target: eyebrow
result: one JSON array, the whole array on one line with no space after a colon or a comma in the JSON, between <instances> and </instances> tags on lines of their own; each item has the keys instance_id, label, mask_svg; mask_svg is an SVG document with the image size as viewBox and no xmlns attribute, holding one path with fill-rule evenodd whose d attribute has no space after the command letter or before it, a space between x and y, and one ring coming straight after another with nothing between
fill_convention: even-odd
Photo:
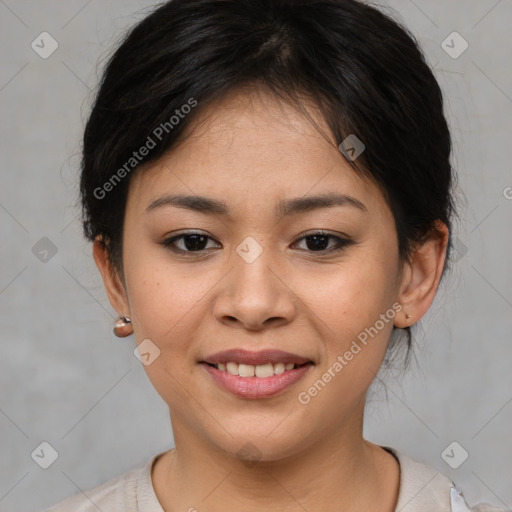
<instances>
[{"instance_id":1,"label":"eyebrow","mask_svg":"<svg viewBox=\"0 0 512 512\"><path fill-rule=\"evenodd\" d=\"M338 206L350 206L367 213L367 209L363 203L357 199L348 195L331 193L313 196L307 196L279 201L276 207L275 212L276 216L282 217L309 212L317 209ZM225 202L207 197L194 195L166 195L152 201L146 208L146 212L150 212L156 209L167 206L172 206L190 210L205 214L211 214L229 216L229 208Z\"/></svg>"}]
</instances>

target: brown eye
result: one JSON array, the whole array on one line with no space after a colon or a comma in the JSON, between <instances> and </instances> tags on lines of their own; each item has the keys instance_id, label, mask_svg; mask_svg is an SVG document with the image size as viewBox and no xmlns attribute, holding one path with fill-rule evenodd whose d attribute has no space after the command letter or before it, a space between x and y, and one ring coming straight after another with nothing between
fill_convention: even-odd
<instances>
[{"instance_id":1,"label":"brown eye","mask_svg":"<svg viewBox=\"0 0 512 512\"><path fill-rule=\"evenodd\" d=\"M202 233L184 233L168 239L163 242L162 245L176 252L200 252L208 249L208 241L214 241L211 237Z\"/></svg>"},{"instance_id":2,"label":"brown eye","mask_svg":"<svg viewBox=\"0 0 512 512\"><path fill-rule=\"evenodd\" d=\"M353 241L347 238L343 238L332 234L321 232L317 232L302 237L299 242L305 241L305 250L312 252L319 252L328 253L343 249L345 247L354 243Z\"/></svg>"},{"instance_id":3,"label":"brown eye","mask_svg":"<svg viewBox=\"0 0 512 512\"><path fill-rule=\"evenodd\" d=\"M329 245L329 240L330 242L331 237L327 235L311 235L305 238L308 249L314 251L322 251L326 249Z\"/></svg>"}]
</instances>

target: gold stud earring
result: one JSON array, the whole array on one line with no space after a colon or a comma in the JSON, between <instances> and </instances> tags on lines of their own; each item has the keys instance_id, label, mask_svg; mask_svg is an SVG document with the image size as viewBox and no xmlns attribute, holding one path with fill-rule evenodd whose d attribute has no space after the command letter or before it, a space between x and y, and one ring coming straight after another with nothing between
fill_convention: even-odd
<instances>
[{"instance_id":1,"label":"gold stud earring","mask_svg":"<svg viewBox=\"0 0 512 512\"><path fill-rule=\"evenodd\" d=\"M113 329L113 332L117 337L122 338L129 336L133 333L133 328L131 323L131 319L125 316L120 316L117 320Z\"/></svg>"}]
</instances>

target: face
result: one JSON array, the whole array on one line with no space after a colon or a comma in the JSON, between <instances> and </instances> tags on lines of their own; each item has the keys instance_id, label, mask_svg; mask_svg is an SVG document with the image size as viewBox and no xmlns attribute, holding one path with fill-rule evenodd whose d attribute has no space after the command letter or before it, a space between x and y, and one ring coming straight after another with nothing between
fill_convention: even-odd
<instances>
[{"instance_id":1,"label":"face","mask_svg":"<svg viewBox=\"0 0 512 512\"><path fill-rule=\"evenodd\" d=\"M235 454L250 442L266 460L279 460L343 430L356 431L361 424L365 395L383 360L394 324L401 314L397 302L402 285L397 237L392 214L378 186L357 176L338 151L296 110L261 93L235 95L211 108L184 142L155 164L132 176L126 207L123 247L123 304L115 304L131 317L137 344L144 342L147 376L170 408L176 444L180 436L191 435L208 445ZM206 363L245 363L233 371L255 371L264 377L233 376ZM241 351L215 360L215 353L236 349ZM295 361L296 368L282 372L282 365ZM288 355L260 351L285 351ZM317 115L316 121L327 130Z\"/></svg>"}]
</instances>

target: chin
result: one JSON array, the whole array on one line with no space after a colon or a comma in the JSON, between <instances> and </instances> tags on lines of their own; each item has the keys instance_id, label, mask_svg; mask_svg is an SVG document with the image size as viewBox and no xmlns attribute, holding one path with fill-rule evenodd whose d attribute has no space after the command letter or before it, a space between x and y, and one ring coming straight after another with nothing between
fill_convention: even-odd
<instances>
[{"instance_id":1,"label":"chin","mask_svg":"<svg viewBox=\"0 0 512 512\"><path fill-rule=\"evenodd\" d=\"M294 455L304 448L304 439L300 436L298 432L292 432L288 429L279 436L276 432L269 434L273 429L266 430L249 435L245 430L243 433L233 433L233 437L225 438L217 443L212 439L210 441L217 445L217 448L229 454L239 460L247 466L252 466L259 462L270 462L281 461Z\"/></svg>"}]
</instances>

